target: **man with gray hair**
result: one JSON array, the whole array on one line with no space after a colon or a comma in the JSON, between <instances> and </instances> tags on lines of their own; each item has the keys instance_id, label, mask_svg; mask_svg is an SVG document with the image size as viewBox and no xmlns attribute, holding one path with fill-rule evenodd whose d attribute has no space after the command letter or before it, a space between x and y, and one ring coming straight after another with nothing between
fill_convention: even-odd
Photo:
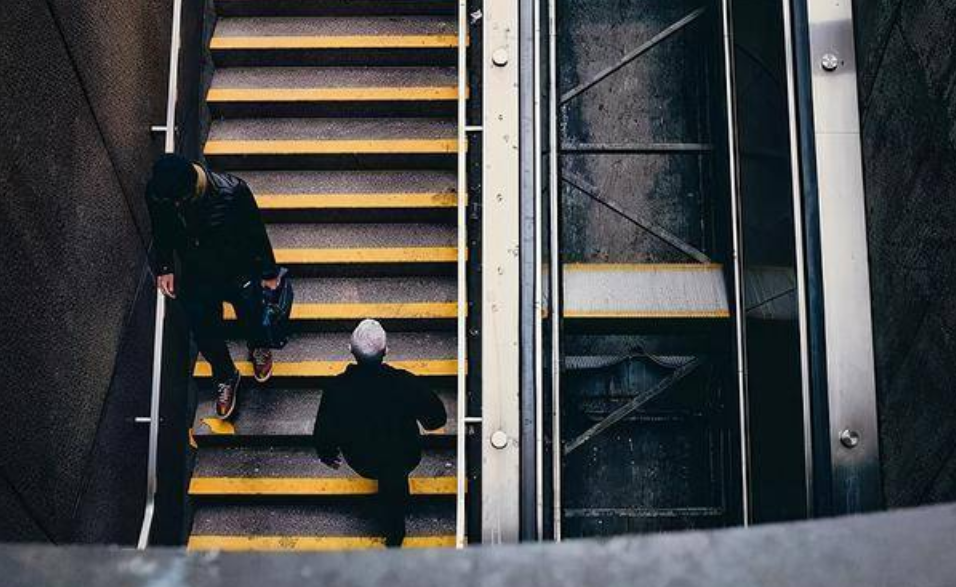
<instances>
[{"instance_id":1,"label":"man with gray hair","mask_svg":"<svg viewBox=\"0 0 956 587\"><path fill-rule=\"evenodd\" d=\"M408 476L421 460L422 446L419 424L427 430L435 430L445 425L447 416L444 406L438 397L410 372L387 365L384 360L388 350L386 332L376 320L363 320L352 334L349 347L356 361L324 388L314 428L314 441L318 456L327 465L336 469L340 466L340 453L344 456L348 465L360 475L378 481L377 517L388 547L400 546L405 536L405 517L409 494Z\"/></svg>"}]
</instances>

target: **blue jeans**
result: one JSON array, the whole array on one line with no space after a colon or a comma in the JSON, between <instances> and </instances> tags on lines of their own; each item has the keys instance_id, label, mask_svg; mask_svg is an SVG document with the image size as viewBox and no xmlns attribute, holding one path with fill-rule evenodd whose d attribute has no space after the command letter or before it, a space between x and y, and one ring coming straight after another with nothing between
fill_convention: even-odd
<instances>
[{"instance_id":1,"label":"blue jeans","mask_svg":"<svg viewBox=\"0 0 956 587\"><path fill-rule=\"evenodd\" d=\"M229 302L234 308L249 350L264 347L266 339L263 332L262 321L264 306L261 282L257 279L253 279L243 285L197 283L184 290L181 299L182 305L188 317L192 333L201 354L212 366L213 377L216 382L226 381L234 375L236 368L226 344L223 316L223 302Z\"/></svg>"}]
</instances>

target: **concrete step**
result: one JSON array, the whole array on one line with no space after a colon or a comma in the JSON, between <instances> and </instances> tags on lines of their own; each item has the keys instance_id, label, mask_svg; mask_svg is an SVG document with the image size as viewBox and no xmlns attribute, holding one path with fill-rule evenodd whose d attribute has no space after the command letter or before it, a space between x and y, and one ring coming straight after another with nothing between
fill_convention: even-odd
<instances>
[{"instance_id":1,"label":"concrete step","mask_svg":"<svg viewBox=\"0 0 956 587\"><path fill-rule=\"evenodd\" d=\"M409 330L447 330L455 327L457 318L456 283L454 277L432 276L411 277L358 278L352 277L301 278L294 281L295 299L292 311L292 319L297 330L334 330L346 332L362 319L372 317L380 321L389 332ZM228 322L236 322L236 314L231 304L225 303L224 316Z\"/></svg>"},{"instance_id":2,"label":"concrete step","mask_svg":"<svg viewBox=\"0 0 956 587\"><path fill-rule=\"evenodd\" d=\"M269 117L321 116L335 117L368 116L455 117L458 92L455 68L447 67L237 67L217 69L207 98L213 117L237 117L246 116Z\"/></svg>"},{"instance_id":3,"label":"concrete step","mask_svg":"<svg viewBox=\"0 0 956 587\"><path fill-rule=\"evenodd\" d=\"M256 387L252 380L247 380L248 387L241 388L240 403L235 415L226 423L215 418L212 389L201 389L192 429L192 436L198 446L310 446L317 410L321 400L321 390L316 388ZM455 391L447 386L435 386L435 390L444 404L448 418L446 426L436 431L424 431L426 445L449 445L458 431L455 418L457 404Z\"/></svg>"},{"instance_id":4,"label":"concrete step","mask_svg":"<svg viewBox=\"0 0 956 587\"><path fill-rule=\"evenodd\" d=\"M422 118L240 118L214 121L203 151L214 167L240 169L453 169L456 160L457 132L454 120Z\"/></svg>"},{"instance_id":5,"label":"concrete step","mask_svg":"<svg viewBox=\"0 0 956 587\"><path fill-rule=\"evenodd\" d=\"M219 16L301 16L358 15L365 16L388 15L454 15L457 4L454 0L215 0L215 7Z\"/></svg>"},{"instance_id":6,"label":"concrete step","mask_svg":"<svg viewBox=\"0 0 956 587\"><path fill-rule=\"evenodd\" d=\"M281 550L298 551L382 548L383 542L372 516L373 503L367 497L333 503L267 503L263 504L203 503L197 507L187 548L191 550ZM455 533L454 504L413 498L406 521L408 535L403 546L407 548L426 547L453 547Z\"/></svg>"},{"instance_id":7,"label":"concrete step","mask_svg":"<svg viewBox=\"0 0 956 587\"><path fill-rule=\"evenodd\" d=\"M457 228L449 224L269 224L267 228L278 264L292 267L296 276L311 274L334 275L418 275L439 273L449 275L453 273L457 259Z\"/></svg>"},{"instance_id":8,"label":"concrete step","mask_svg":"<svg viewBox=\"0 0 956 587\"><path fill-rule=\"evenodd\" d=\"M292 336L284 349L275 352L274 378L298 380L331 377L341 373L352 359L348 350L348 332L335 333L321 332L317 333L300 333ZM388 362L395 366L425 377L455 377L457 372L456 361L457 346L455 332L419 332L415 333L395 332L390 335ZM229 347L237 366L244 375L251 375L252 370L247 358L248 352L244 342L230 341ZM199 378L207 378L211 376L210 364L201 359L196 362L194 375ZM245 383L251 387L252 379Z\"/></svg>"},{"instance_id":9,"label":"concrete step","mask_svg":"<svg viewBox=\"0 0 956 587\"><path fill-rule=\"evenodd\" d=\"M453 65L456 61L458 39L456 22L454 16L418 16L307 17L225 17L219 19L210 46L215 64L219 66L365 65Z\"/></svg>"},{"instance_id":10,"label":"concrete step","mask_svg":"<svg viewBox=\"0 0 956 587\"><path fill-rule=\"evenodd\" d=\"M436 222L451 223L455 221L457 201L455 172L449 171L420 170L414 171L367 170L343 171L327 170L323 171L247 171L238 173L249 185L266 220L286 221L294 220L318 223L339 222Z\"/></svg>"},{"instance_id":11,"label":"concrete step","mask_svg":"<svg viewBox=\"0 0 956 587\"><path fill-rule=\"evenodd\" d=\"M220 447L207 447L199 450L188 493L194 497L210 498L219 497L319 497L373 495L377 492L377 482L360 476L345 463L337 470L322 464L311 447L244 447L240 448ZM410 492L417 496L454 496L457 490L454 448L432 448L425 450L421 462L410 476Z\"/></svg>"}]
</instances>

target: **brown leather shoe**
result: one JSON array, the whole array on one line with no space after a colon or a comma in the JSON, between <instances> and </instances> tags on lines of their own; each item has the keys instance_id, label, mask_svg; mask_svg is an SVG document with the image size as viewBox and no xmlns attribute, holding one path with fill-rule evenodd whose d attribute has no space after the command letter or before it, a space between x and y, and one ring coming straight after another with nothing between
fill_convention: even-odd
<instances>
[{"instance_id":1,"label":"brown leather shoe","mask_svg":"<svg viewBox=\"0 0 956 587\"><path fill-rule=\"evenodd\" d=\"M217 387L216 412L219 419L225 420L231 417L236 407L241 378L239 371L236 371L230 379L224 382L220 382Z\"/></svg>"},{"instance_id":2,"label":"brown leather shoe","mask_svg":"<svg viewBox=\"0 0 956 587\"><path fill-rule=\"evenodd\" d=\"M270 379L273 371L273 357L271 349L264 348L253 349L250 353L250 358L253 365L254 375L255 380L259 383L264 383Z\"/></svg>"}]
</instances>

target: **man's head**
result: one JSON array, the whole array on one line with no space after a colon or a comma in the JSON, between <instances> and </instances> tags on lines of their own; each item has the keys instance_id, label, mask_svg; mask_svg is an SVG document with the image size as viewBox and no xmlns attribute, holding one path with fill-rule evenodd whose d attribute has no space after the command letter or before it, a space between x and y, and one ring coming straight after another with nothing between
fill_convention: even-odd
<instances>
[{"instance_id":1,"label":"man's head","mask_svg":"<svg viewBox=\"0 0 956 587\"><path fill-rule=\"evenodd\" d=\"M361 322L352 333L350 344L350 350L360 364L376 364L381 363L387 352L387 338L385 330L378 321L370 319L366 319Z\"/></svg>"},{"instance_id":2,"label":"man's head","mask_svg":"<svg viewBox=\"0 0 956 587\"><path fill-rule=\"evenodd\" d=\"M192 162L182 156L174 154L166 154L161 157L153 164L151 177L147 187L147 196L157 202L176 204L190 198L195 194L198 177L198 173Z\"/></svg>"}]
</instances>

